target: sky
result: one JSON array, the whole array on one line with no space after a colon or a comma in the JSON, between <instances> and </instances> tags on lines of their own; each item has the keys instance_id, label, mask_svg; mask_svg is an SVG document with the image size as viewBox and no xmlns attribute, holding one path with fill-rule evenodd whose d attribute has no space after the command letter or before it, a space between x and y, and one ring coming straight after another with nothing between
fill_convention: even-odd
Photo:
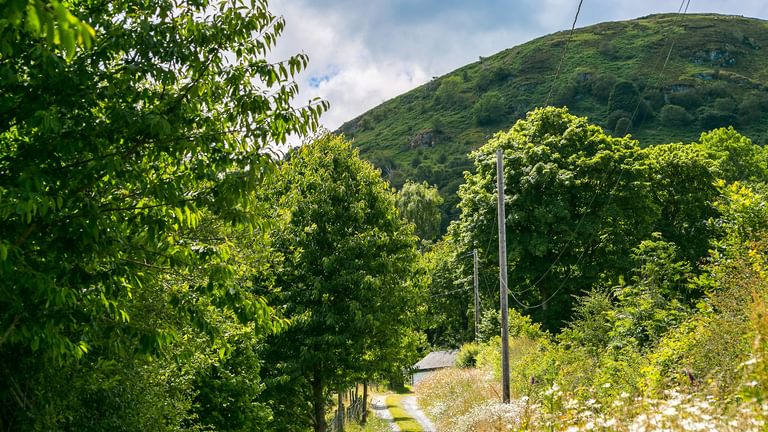
<instances>
[{"instance_id":1,"label":"sky","mask_svg":"<svg viewBox=\"0 0 768 432\"><path fill-rule=\"evenodd\" d=\"M330 131L387 100L478 59L557 31L570 29L580 0L270 0L270 11L285 18L286 28L271 55L272 59L283 59L302 51L309 55L309 66L297 79L300 89L297 106L318 96L330 102L330 109L320 121ZM576 28L601 22L631 19L655 13L678 12L682 0L583 0ZM710 12L768 19L768 0L689 0L688 13Z\"/></svg>"}]
</instances>

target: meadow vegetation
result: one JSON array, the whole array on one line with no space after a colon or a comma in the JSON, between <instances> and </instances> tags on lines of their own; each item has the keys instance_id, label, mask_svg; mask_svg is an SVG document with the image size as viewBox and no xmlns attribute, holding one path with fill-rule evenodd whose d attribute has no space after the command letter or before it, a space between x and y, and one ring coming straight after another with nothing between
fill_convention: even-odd
<instances>
[{"instance_id":1,"label":"meadow vegetation","mask_svg":"<svg viewBox=\"0 0 768 432\"><path fill-rule=\"evenodd\" d=\"M640 235L636 245L618 253L625 261L615 268L615 256L600 257L601 241L618 234L614 226L600 225L609 231L580 247L581 238L553 248L535 238L536 226L513 232L524 240L513 240L510 258L510 294L517 303L510 312L510 372L512 403L500 404L501 359L497 303L483 313L477 342L463 344L456 369L440 372L417 387L422 403L442 431L541 430L604 430L608 431L673 430L764 430L768 409L766 355L768 280L768 204L765 151L729 128L702 134L699 143L628 149L636 154L625 159L646 166L639 173L652 181L632 180L635 201L647 185L650 201L641 205L657 207L644 232L639 222L630 222L633 236ZM461 218L452 228L452 244L485 245L485 239L474 240L462 223L487 227L476 207L478 195L491 192L482 182L491 165L489 158L497 146L516 145L508 176L513 194L508 232L524 217L515 213L516 200L523 200L526 187L542 179L552 179L549 187L535 189L552 193L563 180L564 190L537 205L525 200L526 212L536 214L538 206L567 201L568 186L590 183L588 171L579 171L580 162L590 157L587 146L581 145L576 157L566 156L570 134L580 135L581 121L556 108L534 112L509 132L516 140L500 134L475 154L477 173L468 179L462 200L470 200ZM530 285L547 281L529 272L525 250L537 257L567 248L548 259L549 266L539 269L564 277L556 284L571 294L559 297L563 303L555 317L537 310L549 302L549 291L530 300ZM610 219L622 226L619 179L613 181ZM611 151L595 129L579 142L596 143L603 158ZM516 166L515 157L524 159L529 148L537 161ZM527 147L525 135L536 136L541 146ZM596 269L597 276L580 284L578 277ZM579 219L573 226L592 225L589 214ZM599 195L586 212L599 213ZM610 239L613 255L622 242ZM515 180L521 171L537 177ZM591 256L579 258L583 246ZM536 169L545 166L557 176ZM568 127L555 126L565 119ZM692 188L683 194L679 188Z\"/></svg>"}]
</instances>

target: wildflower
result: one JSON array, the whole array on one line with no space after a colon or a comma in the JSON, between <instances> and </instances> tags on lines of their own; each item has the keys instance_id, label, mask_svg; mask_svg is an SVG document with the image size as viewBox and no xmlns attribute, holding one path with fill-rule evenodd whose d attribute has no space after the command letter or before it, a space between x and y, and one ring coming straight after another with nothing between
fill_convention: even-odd
<instances>
[{"instance_id":1,"label":"wildflower","mask_svg":"<svg viewBox=\"0 0 768 432\"><path fill-rule=\"evenodd\" d=\"M664 415L672 417L672 416L676 416L678 413L677 409L676 409L672 406L668 406L670 407L667 407L662 411Z\"/></svg>"},{"instance_id":2,"label":"wildflower","mask_svg":"<svg viewBox=\"0 0 768 432\"><path fill-rule=\"evenodd\" d=\"M749 360L744 362L739 365L739 368L756 364L758 360L754 357Z\"/></svg>"}]
</instances>

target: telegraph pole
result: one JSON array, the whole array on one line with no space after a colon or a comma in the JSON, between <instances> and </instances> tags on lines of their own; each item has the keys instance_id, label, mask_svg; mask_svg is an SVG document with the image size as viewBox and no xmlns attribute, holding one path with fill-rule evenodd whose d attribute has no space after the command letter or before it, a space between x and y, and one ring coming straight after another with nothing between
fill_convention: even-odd
<instances>
[{"instance_id":1,"label":"telegraph pole","mask_svg":"<svg viewBox=\"0 0 768 432\"><path fill-rule=\"evenodd\" d=\"M473 265L474 271L473 275L474 297L474 314L475 324L474 328L475 330L475 343L478 339L479 317L479 292L478 269L478 256L477 249L473 249Z\"/></svg>"},{"instance_id":2,"label":"telegraph pole","mask_svg":"<svg viewBox=\"0 0 768 432\"><path fill-rule=\"evenodd\" d=\"M501 327L501 335L502 351L501 355L502 373L502 397L503 403L509 403L510 399L510 381L509 358L508 333L508 300L507 277L507 263L505 221L505 194L503 164L503 152L500 146L497 150L497 179L498 201L499 265L500 289Z\"/></svg>"}]
</instances>

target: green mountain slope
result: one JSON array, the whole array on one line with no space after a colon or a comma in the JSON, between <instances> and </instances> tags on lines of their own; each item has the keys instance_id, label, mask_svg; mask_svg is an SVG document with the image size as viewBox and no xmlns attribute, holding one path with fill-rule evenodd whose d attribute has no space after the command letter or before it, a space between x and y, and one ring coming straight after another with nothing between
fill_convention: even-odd
<instances>
[{"instance_id":1,"label":"green mountain slope","mask_svg":"<svg viewBox=\"0 0 768 432\"><path fill-rule=\"evenodd\" d=\"M456 215L456 190L463 180L462 171L472 169L466 154L481 145L497 131L508 128L531 109L548 104L568 107L575 114L588 117L611 133L622 135L629 132L644 145L695 140L702 131L730 124L756 142L765 143L768 139L768 21L733 16L664 14L645 17L629 21L603 23L575 30L558 78L554 79L569 34L565 31L542 37L472 63L391 100L344 124L339 130L354 141L363 156L373 162L395 187L400 187L407 178L436 184L446 199L444 206L445 222ZM674 47L665 68L662 67L673 42Z\"/></svg>"}]
</instances>

